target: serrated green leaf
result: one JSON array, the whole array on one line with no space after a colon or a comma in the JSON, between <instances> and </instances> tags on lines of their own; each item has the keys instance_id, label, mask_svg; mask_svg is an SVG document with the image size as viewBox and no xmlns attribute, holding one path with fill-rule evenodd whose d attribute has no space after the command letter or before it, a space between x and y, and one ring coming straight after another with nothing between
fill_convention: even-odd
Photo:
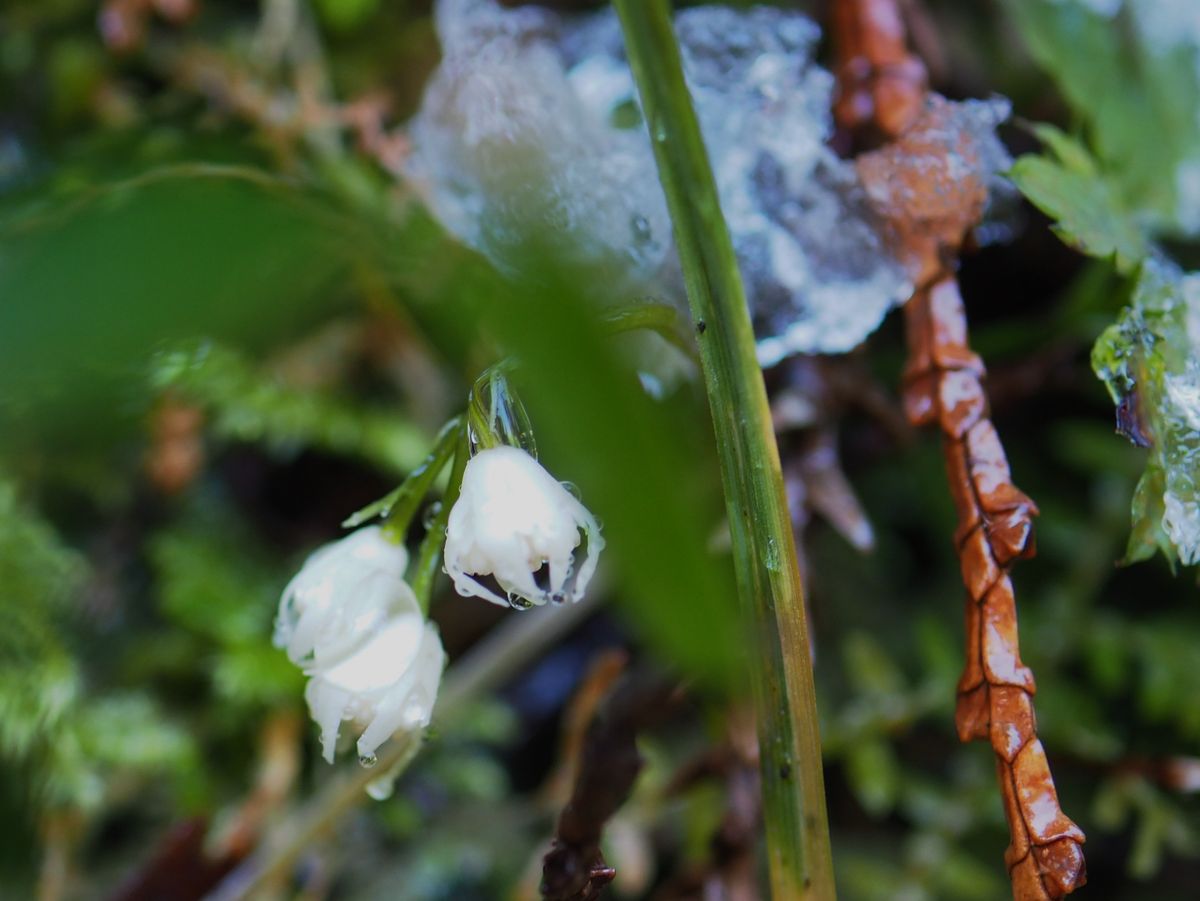
<instances>
[{"instance_id":1,"label":"serrated green leaf","mask_svg":"<svg viewBox=\"0 0 1200 901\"><path fill-rule=\"evenodd\" d=\"M1098 175L1097 166L1092 156L1080 140L1047 123L1033 123L1032 128L1033 133L1049 149L1056 159L1068 169L1081 175L1091 177Z\"/></svg>"},{"instance_id":2,"label":"serrated green leaf","mask_svg":"<svg viewBox=\"0 0 1200 901\"><path fill-rule=\"evenodd\" d=\"M1030 201L1055 221L1054 230L1064 241L1084 253L1103 259L1112 259L1121 272L1130 272L1149 254L1149 246L1141 231L1104 179L1095 174L1086 174L1078 168L1078 160L1068 165L1039 156L1027 155L1017 159L1008 175Z\"/></svg>"}]
</instances>

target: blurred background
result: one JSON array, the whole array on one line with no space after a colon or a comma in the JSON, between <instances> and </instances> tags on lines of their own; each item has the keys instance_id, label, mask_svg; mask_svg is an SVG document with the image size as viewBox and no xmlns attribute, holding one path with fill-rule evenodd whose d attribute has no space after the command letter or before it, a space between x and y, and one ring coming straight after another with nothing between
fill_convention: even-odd
<instances>
[{"instance_id":1,"label":"blurred background","mask_svg":"<svg viewBox=\"0 0 1200 901\"><path fill-rule=\"evenodd\" d=\"M482 368L512 352L544 457L604 521L609 553L590 600L578 609L517 613L458 597L442 579L431 607L451 661L431 737L389 801L362 803L300 847L257 897L439 899L536 898L541 865L595 703L618 679L683 683L684 696L641 729L645 766L631 798L608 824L605 847L617 898L754 897L762 864L753 725L743 672L753 657L738 623L704 392L682 356L654 397L643 391L646 347L615 343L588 326L595 291L550 253L504 274L441 228L408 175L409 122L441 54L429 3L408 0L1 0L0 5L0 828L0 897L19 899L238 897L226 874L318 809L339 771L320 760L298 670L270 642L278 595L307 554L417 465ZM1068 249L1033 205L1017 200L1003 218L1005 239L963 256L960 284L1015 480L1039 505L1038 557L1015 568L1023 657L1037 675L1039 725L1065 809L1088 834L1089 898L1200 898L1200 624L1194 571L1159 557L1124 567L1131 502L1147 454L1114 433L1113 404L1088 362L1093 342L1129 299L1131 287L1112 264ZM1002 858L1007 836L990 750L957 742L953 724L963 597L938 438L908 427L898 401L904 330L896 313L852 353L792 358L766 372L773 396L800 395L807 407L785 418L781 443L808 590L836 865L843 898L993 900L1010 896ZM1086 133L1103 161L1105 133L1200 158L1198 66L1139 66L1136 34L1116 3L913 1L902 6L934 87L949 98L1008 96L1016 115L999 133L1014 156L1038 150L1031 120ZM1159 234L1174 259L1195 265L1199 247L1185 225ZM1131 118L1096 126L1112 107L1121 91ZM825 21L829 3L777 4Z\"/></svg>"}]
</instances>

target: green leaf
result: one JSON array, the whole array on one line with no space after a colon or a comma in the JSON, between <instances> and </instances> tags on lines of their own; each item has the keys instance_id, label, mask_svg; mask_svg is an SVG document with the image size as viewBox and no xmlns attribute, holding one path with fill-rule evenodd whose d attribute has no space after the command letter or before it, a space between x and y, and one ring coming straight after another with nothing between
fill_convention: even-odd
<instances>
[{"instance_id":1,"label":"green leaf","mask_svg":"<svg viewBox=\"0 0 1200 901\"><path fill-rule=\"evenodd\" d=\"M21 760L59 727L81 693L80 674L66 647L61 629L69 615L68 605L84 574L84 565L77 555L63 544L50 525L19 503L13 487L0 479L0 616L5 624L0 630L0 756Z\"/></svg>"},{"instance_id":2,"label":"green leaf","mask_svg":"<svg viewBox=\"0 0 1200 901\"><path fill-rule=\"evenodd\" d=\"M901 778L897 762L890 746L885 740L864 740L848 748L845 759L850 786L859 802L868 813L876 817L889 813L895 806Z\"/></svg>"},{"instance_id":3,"label":"green leaf","mask_svg":"<svg viewBox=\"0 0 1200 901\"><path fill-rule=\"evenodd\" d=\"M1061 161L1030 155L1018 158L1008 175L1027 198L1055 221L1054 230L1064 241L1084 253L1103 259L1112 259L1119 270L1127 272L1136 267L1149 253L1149 247L1139 228L1105 179L1084 161L1085 151L1077 144L1059 142L1067 157Z\"/></svg>"},{"instance_id":4,"label":"green leaf","mask_svg":"<svg viewBox=\"0 0 1200 901\"><path fill-rule=\"evenodd\" d=\"M1078 117L1085 123L1091 144L1121 206L1148 218L1160 227L1175 227L1179 208L1177 173L1181 164L1196 159L1200 142L1200 121L1195 112L1200 106L1200 72L1195 60L1200 48L1183 41L1173 47L1162 45L1163 35L1150 35L1137 14L1106 16L1091 10L1088 4L1071 0L1012 0L1006 5L1035 60L1048 72Z\"/></svg>"},{"instance_id":5,"label":"green leaf","mask_svg":"<svg viewBox=\"0 0 1200 901\"><path fill-rule=\"evenodd\" d=\"M33 207L0 209L0 357L5 362L0 379L0 432L6 445L38 446L64 434L90 442L136 422L144 407L139 390L147 359L164 342L205 335L259 349L291 337L340 296L330 288L356 253L353 236L332 205L289 183L246 169L193 165L165 169L134 180Z\"/></svg>"},{"instance_id":6,"label":"green leaf","mask_svg":"<svg viewBox=\"0 0 1200 901\"><path fill-rule=\"evenodd\" d=\"M150 556L158 577L158 588L163 610L176 625L221 644L234 644L256 637L265 639L269 632L280 587L279 574L256 558L251 544L233 522L209 517L157 533L150 543Z\"/></svg>"}]
</instances>

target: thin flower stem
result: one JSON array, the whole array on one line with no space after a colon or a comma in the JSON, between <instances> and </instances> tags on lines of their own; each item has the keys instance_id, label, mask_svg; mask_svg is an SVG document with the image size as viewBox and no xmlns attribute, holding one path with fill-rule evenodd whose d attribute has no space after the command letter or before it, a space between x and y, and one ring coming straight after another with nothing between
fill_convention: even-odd
<instances>
[{"instance_id":1,"label":"thin flower stem","mask_svg":"<svg viewBox=\"0 0 1200 901\"><path fill-rule=\"evenodd\" d=\"M384 498L357 512L342 523L346 527L355 527L377 516L382 516L384 529L396 542L403 542L404 537L420 503L431 488L453 452L461 426L461 417L455 417L444 425L435 440L434 446L424 460L412 470L401 484Z\"/></svg>"},{"instance_id":2,"label":"thin flower stem","mask_svg":"<svg viewBox=\"0 0 1200 901\"><path fill-rule=\"evenodd\" d=\"M698 341L724 484L738 590L758 644L754 675L771 888L776 899L834 899L835 890L825 801L814 683L800 579L771 417L736 259L719 203L715 183L683 73L666 0L615 0L670 212Z\"/></svg>"},{"instance_id":3,"label":"thin flower stem","mask_svg":"<svg viewBox=\"0 0 1200 901\"><path fill-rule=\"evenodd\" d=\"M676 308L665 303L645 302L631 306L619 308L605 316L602 321L605 328L614 334L637 330L647 330L654 331L669 343L687 355L690 360L697 361L696 348L685 332L681 331L681 317Z\"/></svg>"},{"instance_id":4,"label":"thin flower stem","mask_svg":"<svg viewBox=\"0 0 1200 901\"><path fill-rule=\"evenodd\" d=\"M470 453L469 429L466 416L459 421L455 439L456 451L445 493L421 543L412 570L410 584L423 612L428 612L433 583L436 577L445 541L446 530L450 511L460 492L463 475Z\"/></svg>"}]
</instances>

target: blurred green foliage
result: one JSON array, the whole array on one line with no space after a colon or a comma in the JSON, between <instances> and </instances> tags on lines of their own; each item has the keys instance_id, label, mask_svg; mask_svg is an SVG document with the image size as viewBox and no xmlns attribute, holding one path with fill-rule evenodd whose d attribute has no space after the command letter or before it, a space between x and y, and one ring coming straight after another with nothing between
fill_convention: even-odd
<instances>
[{"instance_id":1,"label":"blurred green foliage","mask_svg":"<svg viewBox=\"0 0 1200 901\"><path fill-rule=\"evenodd\" d=\"M725 556L711 550L722 516L707 416L695 385L684 384L657 402L640 390L634 350L598 326L594 302L605 286L582 282L534 249L529 279L514 285L443 234L355 136L307 123L290 131L232 102L228 84L250 81L284 110L296 108L298 72L320 72L330 104L390 86L397 121L412 108L435 53L426 5L344 0L292 4L300 23L273 52L265 17L254 4L207 0L188 26L151 18L142 48L116 54L99 40L92 2L15 0L0 10L0 469L0 698L0 814L20 826L0 852L0 895L29 897L41 862L38 832L65 809L83 818L73 854L93 896L136 868L171 822L193 811L234 811L252 789L260 731L272 713L301 710L302 677L270 643L277 594L306 553L422 459L437 425L456 413L481 368L511 354L545 462L604 520L617 625L603 628L695 685L696 715L655 735L633 815L677 834L665 859L704 860L723 793L710 785L673 800L656 793L691 754L711 744L749 656ZM1039 677L1039 723L1066 808L1088 830L1095 898L1183 898L1200 895L1197 800L1165 786L1149 763L1200 752L1199 620L1189 586L1156 563L1117 571L1143 455L1112 436L1102 389L1087 381L1086 348L1133 290L1101 263L1082 271L1060 295L1039 267L1003 256L1022 283L1007 297L969 296L977 343L1000 378L1068 344L1068 373L996 406L1016 479L1041 505L1039 558L1016 568L1024 657ZM847 468L876 529L877 549L863 558L820 523L807 533L814 632L839 881L847 899L997 899L1007 892L1001 857L1007 836L987 748L958 746L951 720L960 659L960 579L950 540L955 523L937 448L923 439L903 445L857 413L841 424ZM593 645L581 641L534 661L512 689L442 724L393 799L362 814L326 844L344 897L498 898L534 869L555 812L532 792L557 754L556 724L527 711L566 691ZM1159 177L1196 149L1196 86L1178 60L1146 57L1129 39L1128 22L1106 27L1075 4L1015 0L1004 8L1066 102L1057 130L1036 129L1049 152L1019 160L1012 177L1072 245L1132 275L1172 227L1175 183ZM144 473L156 412L165 399L201 410L205 461L177 497L164 494ZM416 340L389 357L342 344L331 377L297 376L296 357L311 363L311 338L347 320L384 343L397 309ZM947 44L1000 64L1020 58L986 6L937 14ZM442 591L432 610L456 656L489 624L488 614ZM328 777L304 732L304 770L283 817ZM887 330L873 344L878 369L894 387L901 343ZM182 75L197 49L214 54L209 90ZM1034 231L1035 264L1051 238ZM1139 548L1159 537L1134 528Z\"/></svg>"}]
</instances>

